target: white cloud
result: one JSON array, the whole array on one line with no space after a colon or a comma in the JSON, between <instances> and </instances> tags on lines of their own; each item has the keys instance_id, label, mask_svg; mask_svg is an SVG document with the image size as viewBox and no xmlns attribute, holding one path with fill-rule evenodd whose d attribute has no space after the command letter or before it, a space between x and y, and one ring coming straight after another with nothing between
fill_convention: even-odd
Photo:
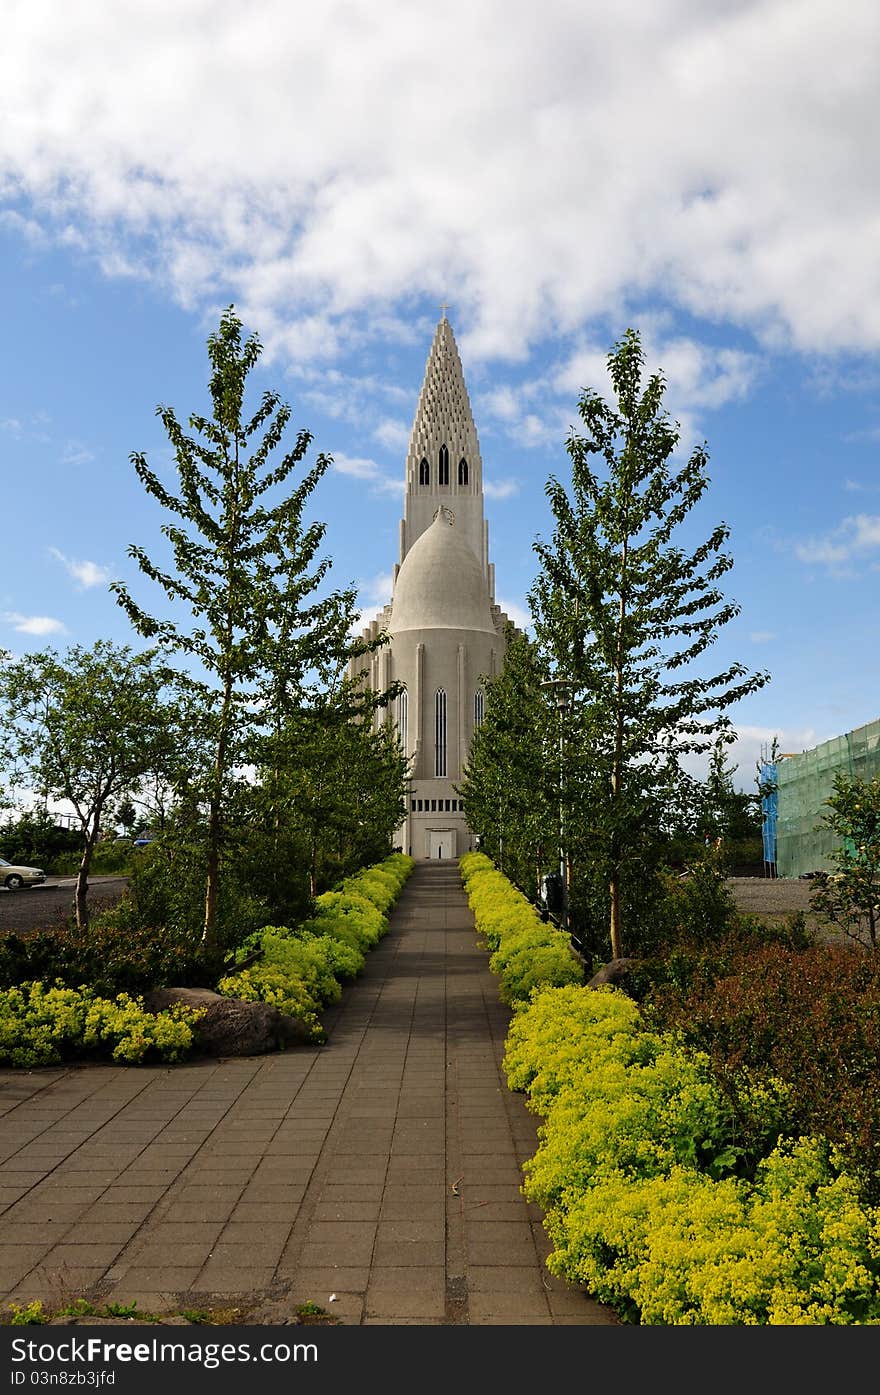
<instances>
[{"instance_id":1,"label":"white cloud","mask_svg":"<svg viewBox=\"0 0 880 1395\"><path fill-rule=\"evenodd\" d=\"M88 560L79 561L68 557L55 547L49 547L50 554L63 564L69 574L78 584L83 589L105 584L110 580L110 572L107 568Z\"/></svg>"},{"instance_id":2,"label":"white cloud","mask_svg":"<svg viewBox=\"0 0 880 1395\"><path fill-rule=\"evenodd\" d=\"M880 515L859 514L845 518L837 528L823 538L811 539L795 546L795 556L804 563L826 565L832 572L837 569L844 568L880 548Z\"/></svg>"},{"instance_id":3,"label":"white cloud","mask_svg":"<svg viewBox=\"0 0 880 1395\"><path fill-rule=\"evenodd\" d=\"M357 633L369 624L391 600L393 585L393 575L389 573L379 573L371 578L358 583L358 598L364 603L359 612L359 618L354 628Z\"/></svg>"},{"instance_id":4,"label":"white cloud","mask_svg":"<svg viewBox=\"0 0 880 1395\"><path fill-rule=\"evenodd\" d=\"M11 209L0 211L0 228L15 232L21 236L27 241L37 247L44 247L48 242L48 238L45 230L40 223L33 219L24 217L16 211Z\"/></svg>"},{"instance_id":5,"label":"white cloud","mask_svg":"<svg viewBox=\"0 0 880 1395\"><path fill-rule=\"evenodd\" d=\"M843 438L847 444L874 443L880 442L880 426L874 426L862 429L846 433ZM850 483L848 480L847 486L848 488Z\"/></svg>"},{"instance_id":6,"label":"white cloud","mask_svg":"<svg viewBox=\"0 0 880 1395\"><path fill-rule=\"evenodd\" d=\"M410 430L403 422L386 417L382 419L373 431L373 437L388 450L398 450L406 451L409 444Z\"/></svg>"},{"instance_id":7,"label":"white cloud","mask_svg":"<svg viewBox=\"0 0 880 1395\"><path fill-rule=\"evenodd\" d=\"M755 644L764 644L772 642L777 637L775 632L765 631L754 631L749 634L750 641Z\"/></svg>"},{"instance_id":8,"label":"white cloud","mask_svg":"<svg viewBox=\"0 0 880 1395\"><path fill-rule=\"evenodd\" d=\"M62 464L76 466L89 463L95 458L93 452L79 441L68 441L63 450L61 457Z\"/></svg>"},{"instance_id":9,"label":"white cloud","mask_svg":"<svg viewBox=\"0 0 880 1395\"><path fill-rule=\"evenodd\" d=\"M738 790L753 793L757 792L755 782L758 763L769 755L774 737L777 741L780 753L795 754L813 747L820 741L826 738L817 734L813 728L772 728L755 725L744 724L735 727L737 737L733 743L725 747L725 758L728 764L737 767L732 781ZM708 769L708 756L689 755L682 758L681 765L693 776L704 780Z\"/></svg>"},{"instance_id":10,"label":"white cloud","mask_svg":"<svg viewBox=\"0 0 880 1395\"><path fill-rule=\"evenodd\" d=\"M379 492L402 493L404 489L403 471L399 477L392 477L376 462L369 458L361 457L353 457L341 452L334 452L333 457L333 467L338 473L367 482Z\"/></svg>"},{"instance_id":11,"label":"white cloud","mask_svg":"<svg viewBox=\"0 0 880 1395\"><path fill-rule=\"evenodd\" d=\"M533 633L533 622L531 613L527 607L520 603L499 597L497 602L501 609L520 630Z\"/></svg>"},{"instance_id":12,"label":"white cloud","mask_svg":"<svg viewBox=\"0 0 880 1395\"><path fill-rule=\"evenodd\" d=\"M5 612L2 617L16 632L39 637L57 633L64 633L66 628L60 620L45 616L26 616L16 612Z\"/></svg>"},{"instance_id":13,"label":"white cloud","mask_svg":"<svg viewBox=\"0 0 880 1395\"><path fill-rule=\"evenodd\" d=\"M680 424L680 449L689 448L699 436L698 425L702 414L746 397L761 370L759 355L736 349L705 344L693 338L670 333L670 316L646 312L636 315L645 359L645 376L661 371L667 385L663 403L668 414ZM607 369L608 349L583 339L565 360L554 364L541 376L515 384L505 384L480 396L479 405L487 418L496 420L510 439L523 446L562 445L573 426L576 432L582 427L576 405L582 392L589 389L610 400L613 390Z\"/></svg>"},{"instance_id":14,"label":"white cloud","mask_svg":"<svg viewBox=\"0 0 880 1395\"><path fill-rule=\"evenodd\" d=\"M17 0L0 55L5 120L0 135L0 173L28 238L40 228L92 253L108 275L153 276L185 305L206 310L233 299L272 351L298 361L332 360L356 333L398 336L392 306L411 308L415 296L450 294L468 354L521 358L528 344L550 332L570 333L596 315L622 320L636 294L745 326L772 342L823 353L880 348L880 187L875 177L876 80L880 11L873 0L851 0L844 12L831 0L709 0L704 4L548 0L539 8L494 1L451 0L439 9L423 0L333 0L305 9L274 0L244 10L226 0L54 4L49 0ZM728 393L742 369L731 359L716 388ZM454 95L442 87L442 73L455 73Z\"/></svg>"},{"instance_id":15,"label":"white cloud","mask_svg":"<svg viewBox=\"0 0 880 1395\"><path fill-rule=\"evenodd\" d=\"M868 493L874 493L880 490L880 483L868 483L862 482L848 478L845 481L844 488L847 492Z\"/></svg>"},{"instance_id":16,"label":"white cloud","mask_svg":"<svg viewBox=\"0 0 880 1395\"><path fill-rule=\"evenodd\" d=\"M504 500L512 497L519 493L519 482L512 477L495 481L483 479L483 490L486 497L495 500Z\"/></svg>"}]
</instances>

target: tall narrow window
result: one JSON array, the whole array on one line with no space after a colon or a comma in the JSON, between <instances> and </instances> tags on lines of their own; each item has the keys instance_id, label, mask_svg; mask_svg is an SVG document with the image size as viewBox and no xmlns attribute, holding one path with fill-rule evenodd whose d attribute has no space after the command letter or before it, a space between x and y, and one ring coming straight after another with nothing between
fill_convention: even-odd
<instances>
[{"instance_id":1,"label":"tall narrow window","mask_svg":"<svg viewBox=\"0 0 880 1395\"><path fill-rule=\"evenodd\" d=\"M484 716L484 695L482 689L477 689L474 695L474 726L475 730L481 726Z\"/></svg>"},{"instance_id":2,"label":"tall narrow window","mask_svg":"<svg viewBox=\"0 0 880 1395\"><path fill-rule=\"evenodd\" d=\"M435 777L445 777L447 773L447 709L446 694L443 689L438 689L435 695Z\"/></svg>"},{"instance_id":3,"label":"tall narrow window","mask_svg":"<svg viewBox=\"0 0 880 1395\"><path fill-rule=\"evenodd\" d=\"M430 470L428 460L422 457L419 467L419 481L420 485L428 485L430 481Z\"/></svg>"},{"instance_id":4,"label":"tall narrow window","mask_svg":"<svg viewBox=\"0 0 880 1395\"><path fill-rule=\"evenodd\" d=\"M449 452L445 443L440 448L439 454L438 477L438 484L442 486L449 486Z\"/></svg>"},{"instance_id":5,"label":"tall narrow window","mask_svg":"<svg viewBox=\"0 0 880 1395\"><path fill-rule=\"evenodd\" d=\"M397 702L397 721L400 746L403 753L407 754L408 724L408 694L405 687L399 695Z\"/></svg>"},{"instance_id":6,"label":"tall narrow window","mask_svg":"<svg viewBox=\"0 0 880 1395\"><path fill-rule=\"evenodd\" d=\"M458 483L460 487L468 484L469 477L468 464L463 456L459 461L458 470Z\"/></svg>"}]
</instances>

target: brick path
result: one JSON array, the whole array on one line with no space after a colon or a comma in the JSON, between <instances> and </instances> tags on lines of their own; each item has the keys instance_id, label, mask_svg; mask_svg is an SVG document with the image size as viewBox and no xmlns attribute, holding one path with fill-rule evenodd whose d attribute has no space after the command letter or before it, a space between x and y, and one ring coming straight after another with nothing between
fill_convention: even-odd
<instances>
[{"instance_id":1,"label":"brick path","mask_svg":"<svg viewBox=\"0 0 880 1395\"><path fill-rule=\"evenodd\" d=\"M520 1162L535 1150L535 1119L505 1086L500 1063L509 1016L476 938L455 863L418 866L392 915L392 931L368 957L365 971L326 1017L329 1044L275 1055L164 1068L81 1067L0 1072L0 1296L24 1299L94 1294L159 1310L236 1297L259 1323L271 1309L248 1306L257 1297L276 1300L278 1312L312 1299L349 1324L614 1324L615 1314L548 1274L542 1262L548 1248L537 1209L519 1194Z\"/></svg>"}]
</instances>

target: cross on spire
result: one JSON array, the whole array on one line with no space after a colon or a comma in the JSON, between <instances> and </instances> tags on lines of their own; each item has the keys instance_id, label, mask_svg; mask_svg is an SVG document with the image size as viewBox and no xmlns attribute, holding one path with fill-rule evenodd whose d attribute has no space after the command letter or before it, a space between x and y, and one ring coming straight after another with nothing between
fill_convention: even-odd
<instances>
[{"instance_id":1,"label":"cross on spire","mask_svg":"<svg viewBox=\"0 0 880 1395\"><path fill-rule=\"evenodd\" d=\"M446 312L449 307L449 303L445 301L440 306L442 314L442 319L445 320L447 319Z\"/></svg>"}]
</instances>

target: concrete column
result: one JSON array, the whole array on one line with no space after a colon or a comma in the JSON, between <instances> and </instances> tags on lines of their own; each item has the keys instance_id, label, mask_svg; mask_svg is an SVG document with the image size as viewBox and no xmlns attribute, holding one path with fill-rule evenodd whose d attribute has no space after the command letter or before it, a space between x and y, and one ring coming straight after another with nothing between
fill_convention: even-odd
<instances>
[{"instance_id":1,"label":"concrete column","mask_svg":"<svg viewBox=\"0 0 880 1395\"><path fill-rule=\"evenodd\" d=\"M467 677L466 654L466 647L460 643L457 651L458 665L458 780L462 777L465 760L466 748L466 714L468 699L466 684Z\"/></svg>"},{"instance_id":2,"label":"concrete column","mask_svg":"<svg viewBox=\"0 0 880 1395\"><path fill-rule=\"evenodd\" d=\"M416 661L414 707L411 718L414 724L414 735L415 739L413 772L415 777L421 776L423 724L424 686L424 643L419 643L416 648Z\"/></svg>"}]
</instances>

